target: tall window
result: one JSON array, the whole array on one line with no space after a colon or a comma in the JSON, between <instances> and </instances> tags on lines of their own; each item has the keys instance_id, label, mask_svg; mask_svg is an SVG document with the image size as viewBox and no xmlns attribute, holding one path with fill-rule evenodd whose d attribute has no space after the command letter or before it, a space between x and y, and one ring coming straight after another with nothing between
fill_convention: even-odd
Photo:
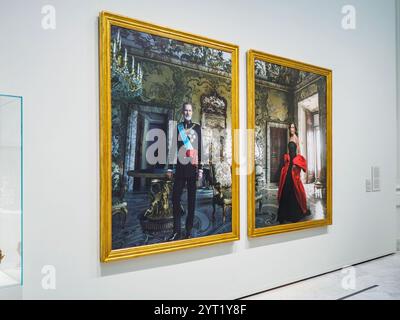
<instances>
[{"instance_id":1,"label":"tall window","mask_svg":"<svg viewBox=\"0 0 400 320\"><path fill-rule=\"evenodd\" d=\"M315 169L316 178L318 181L320 177L321 165L321 148L320 133L319 118L319 114L318 112L313 114L313 127L315 146L317 148L313 149L315 150L314 159L315 159L314 163L315 165L314 169Z\"/></svg>"}]
</instances>

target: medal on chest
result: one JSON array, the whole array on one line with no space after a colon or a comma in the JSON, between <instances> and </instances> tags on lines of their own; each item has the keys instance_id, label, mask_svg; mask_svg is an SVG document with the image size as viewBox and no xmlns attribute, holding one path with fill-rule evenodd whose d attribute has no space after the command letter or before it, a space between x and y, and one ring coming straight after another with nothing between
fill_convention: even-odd
<instances>
[{"instance_id":1,"label":"medal on chest","mask_svg":"<svg viewBox=\"0 0 400 320\"><path fill-rule=\"evenodd\" d=\"M195 131L192 129L188 129L187 131L186 129L186 134L188 137L191 143L193 143L195 140L197 135Z\"/></svg>"}]
</instances>

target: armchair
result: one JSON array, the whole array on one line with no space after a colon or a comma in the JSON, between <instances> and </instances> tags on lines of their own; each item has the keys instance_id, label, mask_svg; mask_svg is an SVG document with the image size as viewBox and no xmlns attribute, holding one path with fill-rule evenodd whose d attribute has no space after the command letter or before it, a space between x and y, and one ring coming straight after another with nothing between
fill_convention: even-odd
<instances>
[{"instance_id":1,"label":"armchair","mask_svg":"<svg viewBox=\"0 0 400 320\"><path fill-rule=\"evenodd\" d=\"M210 163L210 176L211 184L213 191L213 196L212 200L213 210L212 218L214 222L215 220L216 205L222 207L223 219L224 224L226 220L226 213L228 208L232 206L232 201L231 178L231 165L225 161L217 163Z\"/></svg>"}]
</instances>

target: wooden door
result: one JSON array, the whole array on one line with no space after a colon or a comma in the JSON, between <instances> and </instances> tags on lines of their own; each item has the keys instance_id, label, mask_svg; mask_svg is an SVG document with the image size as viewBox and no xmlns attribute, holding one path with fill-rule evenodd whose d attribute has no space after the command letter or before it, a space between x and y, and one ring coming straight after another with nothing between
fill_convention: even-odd
<instances>
[{"instance_id":1,"label":"wooden door","mask_svg":"<svg viewBox=\"0 0 400 320\"><path fill-rule=\"evenodd\" d=\"M279 183L280 173L281 169L283 165L283 158L285 153L287 153L287 129L285 128L270 127L270 165L271 163L270 170L270 183Z\"/></svg>"},{"instance_id":2,"label":"wooden door","mask_svg":"<svg viewBox=\"0 0 400 320\"><path fill-rule=\"evenodd\" d=\"M149 123L148 130L157 129L161 130L164 132L165 136L167 136L167 132L168 122L167 116L163 115L162 116L162 122L160 121L152 121ZM153 165L147 163L147 168L148 170L161 169L165 169L165 163L157 163ZM146 148L146 152L147 152L147 148L154 143L156 142L154 141L148 141L147 144ZM157 157L159 156L158 151L160 150L156 150L154 156Z\"/></svg>"},{"instance_id":3,"label":"wooden door","mask_svg":"<svg viewBox=\"0 0 400 320\"><path fill-rule=\"evenodd\" d=\"M136 171L142 169L141 165L142 161L142 154L143 132L144 128L143 119L142 115L139 112L137 119L136 140L135 159L135 163L134 167ZM141 186L141 178L137 177L135 177L133 183L133 190L136 191L140 190Z\"/></svg>"}]
</instances>

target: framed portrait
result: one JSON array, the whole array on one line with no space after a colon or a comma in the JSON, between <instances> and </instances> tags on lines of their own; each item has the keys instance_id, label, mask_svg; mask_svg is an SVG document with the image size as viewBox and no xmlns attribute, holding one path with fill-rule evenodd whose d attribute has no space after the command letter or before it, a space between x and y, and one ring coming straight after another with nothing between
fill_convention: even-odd
<instances>
[{"instance_id":1,"label":"framed portrait","mask_svg":"<svg viewBox=\"0 0 400 320\"><path fill-rule=\"evenodd\" d=\"M248 179L248 236L254 237L332 224L332 74L331 70L292 60L256 51L251 49L247 54L248 128L250 133L248 137L248 161L250 168Z\"/></svg>"},{"instance_id":2,"label":"framed portrait","mask_svg":"<svg viewBox=\"0 0 400 320\"><path fill-rule=\"evenodd\" d=\"M101 219L100 223L101 261L106 262L237 240L239 239L239 177L238 140L234 133L238 127L238 46L167 28L102 11L100 15L100 131Z\"/></svg>"}]
</instances>

